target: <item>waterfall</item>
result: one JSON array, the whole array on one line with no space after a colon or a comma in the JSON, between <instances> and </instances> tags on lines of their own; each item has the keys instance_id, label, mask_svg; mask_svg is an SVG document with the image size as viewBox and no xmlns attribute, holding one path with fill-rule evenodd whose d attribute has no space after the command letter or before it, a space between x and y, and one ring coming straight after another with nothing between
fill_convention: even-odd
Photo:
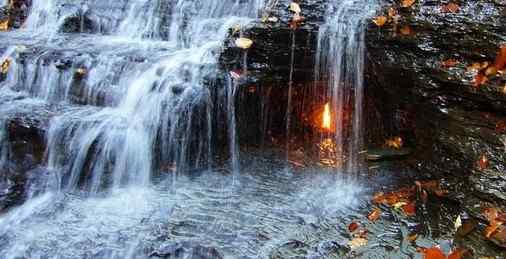
<instances>
[{"instance_id":1,"label":"waterfall","mask_svg":"<svg viewBox=\"0 0 506 259\"><path fill-rule=\"evenodd\" d=\"M363 147L363 98L364 84L363 86L365 41L364 37L366 22L366 18L374 14L377 4L375 0L352 0L336 1L332 0L329 4L325 24L319 29L315 68L315 81L327 80L328 86L325 102L330 102L336 131L332 137L337 147L337 161L346 161L341 170L349 172L356 172L360 170L361 158L359 154Z\"/></svg>"},{"instance_id":2,"label":"waterfall","mask_svg":"<svg viewBox=\"0 0 506 259\"><path fill-rule=\"evenodd\" d=\"M43 46L34 58L21 63L15 60L27 50L13 48L2 57L13 60L6 79L0 83L4 89L25 92L31 97L43 100L47 103L66 106L51 119L47 133L47 147L46 156L48 169L58 175L61 188L65 190L85 189L92 193L98 193L104 186L149 185L152 177L161 168L174 164L182 170L191 166L205 166L212 157L211 141L212 107L210 92L205 83L217 75L217 60L224 40L232 27L245 25L260 12L263 2L258 0L244 1L229 0L223 1L179 1L173 4L168 28L176 28L168 42L154 41L159 39L160 18L155 14L163 1L131 0L122 1L124 9L120 18L116 17L116 29L109 28L111 36L103 35L99 29L92 35L83 34L69 39L59 32L64 20L80 10L87 10L96 23L101 22L93 8L103 2L92 0L63 5L61 0L41 1L35 0L25 26L26 31L42 30L48 34L37 33ZM235 119L229 117L231 140L235 143ZM237 168L237 151L232 147L233 166ZM117 4L111 4L111 9L118 8ZM233 113L233 106L229 105L228 110ZM54 54L62 57L54 60ZM50 36L52 41L43 41ZM230 93L230 99L236 94ZM233 98L228 103L233 104Z\"/></svg>"}]
</instances>

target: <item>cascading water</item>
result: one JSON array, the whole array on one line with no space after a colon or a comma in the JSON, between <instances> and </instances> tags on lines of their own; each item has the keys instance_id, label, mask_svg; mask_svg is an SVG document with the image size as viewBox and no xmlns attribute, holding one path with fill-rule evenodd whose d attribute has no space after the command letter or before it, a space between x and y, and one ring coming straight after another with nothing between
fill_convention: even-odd
<instances>
[{"instance_id":1,"label":"cascading water","mask_svg":"<svg viewBox=\"0 0 506 259\"><path fill-rule=\"evenodd\" d=\"M158 244L175 240L196 241L209 246L219 246L225 253L234 257L268 257L271 249L299 230L301 221L306 225L313 217L342 210L347 206L356 204L360 188L350 185L337 190L324 173L295 177L280 164L259 157L249 169L239 167L234 99L240 87L229 77L219 80L218 58L224 41L233 27L243 27L259 14L264 4L264 0L126 0L114 1L92 0L33 0L30 14L22 29L6 33L8 45L0 61L9 60L8 72L0 78L0 160L3 171L11 171L9 161L14 148L9 146L11 116L23 116L45 126L43 131L34 133L42 135L46 150L40 164L26 173L27 202L0 216L0 258L146 258ZM359 0L333 4L325 28L321 33L319 54L330 58L319 64L321 74L331 75L334 110L342 109L340 85L345 81L348 89L355 85L355 114L360 114L361 57L361 24L370 7ZM213 103L211 86L225 89L227 117L219 119L227 121L232 170L239 171L232 182L222 171L209 172L205 170L201 178L176 173L194 168L208 168L213 158L212 136L213 112L218 103ZM350 154L359 147L361 117L357 115L352 129L335 137L337 142L352 131L354 141L350 142ZM264 242L252 242L253 236L282 236ZM343 14L348 11L356 15L347 21ZM170 172L174 178L159 176ZM345 56L350 60L331 60ZM338 47L346 42L346 51ZM334 71L351 74L345 77ZM302 186L319 186L309 190ZM213 85L224 80L224 85Z\"/></svg>"},{"instance_id":2,"label":"cascading water","mask_svg":"<svg viewBox=\"0 0 506 259\"><path fill-rule=\"evenodd\" d=\"M345 161L340 169L349 172L359 172L361 163L360 153L363 148L363 113L363 89L365 39L364 38L366 18L374 14L376 7L376 0L346 0L342 1L330 1L326 21L319 31L315 67L315 81L327 80L328 86L326 97L323 101L330 103L335 131L331 137L336 145L336 157L332 158L338 161Z\"/></svg>"}]
</instances>

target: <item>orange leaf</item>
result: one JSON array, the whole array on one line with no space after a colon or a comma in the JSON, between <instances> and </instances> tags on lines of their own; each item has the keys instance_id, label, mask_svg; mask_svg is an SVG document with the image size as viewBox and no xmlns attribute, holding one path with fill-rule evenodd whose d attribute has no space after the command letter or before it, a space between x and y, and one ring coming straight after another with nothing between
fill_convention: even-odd
<instances>
[{"instance_id":1,"label":"orange leaf","mask_svg":"<svg viewBox=\"0 0 506 259\"><path fill-rule=\"evenodd\" d=\"M410 26L408 25L403 26L400 30L400 32L402 35L406 35L407 36L412 34L413 32Z\"/></svg>"},{"instance_id":2,"label":"orange leaf","mask_svg":"<svg viewBox=\"0 0 506 259\"><path fill-rule=\"evenodd\" d=\"M446 5L443 5L442 8L442 12L447 13L456 13L458 12L460 7L458 7L460 6L454 3L450 3Z\"/></svg>"},{"instance_id":3,"label":"orange leaf","mask_svg":"<svg viewBox=\"0 0 506 259\"><path fill-rule=\"evenodd\" d=\"M403 206L402 209L405 215L408 216L414 216L416 213L416 207L414 202L407 203L409 204Z\"/></svg>"},{"instance_id":4,"label":"orange leaf","mask_svg":"<svg viewBox=\"0 0 506 259\"><path fill-rule=\"evenodd\" d=\"M488 79L484 73L480 72L478 72L474 79L473 84L476 87L478 87L487 82Z\"/></svg>"},{"instance_id":5,"label":"orange leaf","mask_svg":"<svg viewBox=\"0 0 506 259\"><path fill-rule=\"evenodd\" d=\"M381 27L385 25L387 21L387 17L383 16L378 16L374 18L373 21L378 27Z\"/></svg>"},{"instance_id":6,"label":"orange leaf","mask_svg":"<svg viewBox=\"0 0 506 259\"><path fill-rule=\"evenodd\" d=\"M368 219L373 222L377 220L381 215L381 210L377 208L376 208L368 215Z\"/></svg>"},{"instance_id":7,"label":"orange leaf","mask_svg":"<svg viewBox=\"0 0 506 259\"><path fill-rule=\"evenodd\" d=\"M498 229L502 224L503 223L493 220L495 221L490 222L489 226L485 229L485 234L484 232L485 237L490 238Z\"/></svg>"},{"instance_id":8,"label":"orange leaf","mask_svg":"<svg viewBox=\"0 0 506 259\"><path fill-rule=\"evenodd\" d=\"M489 165L489 161L485 154L482 154L479 159L478 162L478 167L482 170L486 169Z\"/></svg>"},{"instance_id":9,"label":"orange leaf","mask_svg":"<svg viewBox=\"0 0 506 259\"><path fill-rule=\"evenodd\" d=\"M402 0L402 7L407 8L412 6L416 1L417 0Z\"/></svg>"},{"instance_id":10,"label":"orange leaf","mask_svg":"<svg viewBox=\"0 0 506 259\"><path fill-rule=\"evenodd\" d=\"M432 248L428 248L423 251L424 253L424 258L427 259L446 259L446 257L443 252L442 252L440 248L436 247L430 247Z\"/></svg>"},{"instance_id":11,"label":"orange leaf","mask_svg":"<svg viewBox=\"0 0 506 259\"><path fill-rule=\"evenodd\" d=\"M442 60L441 65L443 68L447 68L456 66L456 65L460 62L454 59L449 59L444 61L443 62Z\"/></svg>"},{"instance_id":12,"label":"orange leaf","mask_svg":"<svg viewBox=\"0 0 506 259\"><path fill-rule=\"evenodd\" d=\"M392 7L391 6L388 10L388 15L391 19L392 18L397 15L398 11L397 13L397 10Z\"/></svg>"},{"instance_id":13,"label":"orange leaf","mask_svg":"<svg viewBox=\"0 0 506 259\"><path fill-rule=\"evenodd\" d=\"M495 62L495 66L497 69L498 70L502 70L506 65L506 44L500 47L500 50L496 58Z\"/></svg>"},{"instance_id":14,"label":"orange leaf","mask_svg":"<svg viewBox=\"0 0 506 259\"><path fill-rule=\"evenodd\" d=\"M485 208L482 213L486 219L490 222L491 222L495 221L499 214L498 210L495 208Z\"/></svg>"},{"instance_id":15,"label":"orange leaf","mask_svg":"<svg viewBox=\"0 0 506 259\"><path fill-rule=\"evenodd\" d=\"M357 230L359 228L359 224L355 222L352 222L348 227L349 232L353 232Z\"/></svg>"}]
</instances>

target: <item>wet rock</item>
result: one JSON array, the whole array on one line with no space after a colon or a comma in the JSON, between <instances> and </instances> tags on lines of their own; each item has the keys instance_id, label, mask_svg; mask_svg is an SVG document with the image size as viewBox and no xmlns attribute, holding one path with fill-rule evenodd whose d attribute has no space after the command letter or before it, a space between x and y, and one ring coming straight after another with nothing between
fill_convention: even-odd
<instances>
[{"instance_id":1,"label":"wet rock","mask_svg":"<svg viewBox=\"0 0 506 259\"><path fill-rule=\"evenodd\" d=\"M150 257L155 258L177 258L200 259L220 259L224 258L222 254L217 249L213 247L209 247L191 243L192 242L183 242L179 243L174 243L164 244L150 254Z\"/></svg>"},{"instance_id":2,"label":"wet rock","mask_svg":"<svg viewBox=\"0 0 506 259\"><path fill-rule=\"evenodd\" d=\"M368 46L366 79L368 87L366 91L367 101L368 128L374 128L368 132L369 142L380 141L386 136L402 136L414 149L411 161L413 166L423 174L446 179L452 196L475 215L484 201L506 206L506 197L504 193L506 165L506 136L499 126L506 118L506 96L501 90L506 81L502 75L491 76L488 82L478 87L473 84L474 74L466 68L476 62L493 62L500 45L506 43L506 27L502 26L506 21L502 13L505 4L497 1L459 1L460 11L454 14L440 12L443 1L420 2L411 12L402 12L398 28L391 26L380 28L372 24L368 28L366 37ZM442 62L451 58L459 61L457 65L450 67L443 66ZM488 157L487 168L481 168L477 163L481 156ZM408 25L413 32L405 36L397 29Z\"/></svg>"}]
</instances>

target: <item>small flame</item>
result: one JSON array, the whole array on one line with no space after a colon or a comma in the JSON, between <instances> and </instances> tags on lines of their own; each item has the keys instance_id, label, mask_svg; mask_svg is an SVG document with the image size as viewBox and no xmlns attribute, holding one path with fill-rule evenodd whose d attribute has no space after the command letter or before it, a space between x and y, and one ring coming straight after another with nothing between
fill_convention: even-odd
<instances>
[{"instance_id":1,"label":"small flame","mask_svg":"<svg viewBox=\"0 0 506 259\"><path fill-rule=\"evenodd\" d=\"M331 129L331 116L330 107L329 103L326 103L324 107L323 118L322 124L322 128L329 130Z\"/></svg>"}]
</instances>

